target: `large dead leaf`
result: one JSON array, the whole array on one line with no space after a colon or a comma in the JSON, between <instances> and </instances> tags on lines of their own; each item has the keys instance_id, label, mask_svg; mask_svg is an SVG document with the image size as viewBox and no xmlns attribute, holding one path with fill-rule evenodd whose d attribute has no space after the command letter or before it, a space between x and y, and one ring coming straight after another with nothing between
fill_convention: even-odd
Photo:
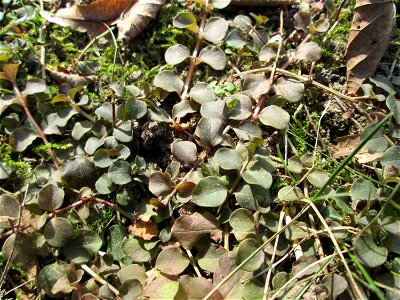
<instances>
[{"instance_id":1,"label":"large dead leaf","mask_svg":"<svg viewBox=\"0 0 400 300\"><path fill-rule=\"evenodd\" d=\"M337 139L336 151L333 155L334 158L339 158L344 157L350 155L360 142L360 135L354 135L348 136L341 137ZM363 147L355 156L358 162L362 164L369 163L378 160L384 154L379 152L375 153L369 153L367 148Z\"/></svg>"},{"instance_id":2,"label":"large dead leaf","mask_svg":"<svg viewBox=\"0 0 400 300\"><path fill-rule=\"evenodd\" d=\"M355 94L364 80L368 77L372 76L379 62L382 57L390 39L391 29L394 23L395 7L392 1L388 0L357 0L356 5L354 9L354 13L351 30L349 35L346 54L347 68L347 92L350 94Z\"/></svg>"},{"instance_id":3,"label":"large dead leaf","mask_svg":"<svg viewBox=\"0 0 400 300\"><path fill-rule=\"evenodd\" d=\"M130 41L135 37L148 25L151 20L155 18L162 5L166 4L166 0L139 0L132 7L126 15L117 23L118 31L118 38L126 41Z\"/></svg>"},{"instance_id":4,"label":"large dead leaf","mask_svg":"<svg viewBox=\"0 0 400 300\"><path fill-rule=\"evenodd\" d=\"M158 236L159 233L157 224L151 220L146 222L140 219L136 219L136 220L133 225L129 226L128 228L129 232L130 232L136 236L140 237L144 240L148 241L152 239L154 237Z\"/></svg>"},{"instance_id":5,"label":"large dead leaf","mask_svg":"<svg viewBox=\"0 0 400 300\"><path fill-rule=\"evenodd\" d=\"M41 11L41 16L49 21L63 26L67 26L75 30L88 33L94 35L98 35L107 30L106 25L117 24L118 30L118 37L126 41L130 41L140 33L149 23L151 19L155 18L161 6L165 4L167 0L98 0L86 5L74 5L68 8L59 9L54 15L46 11Z\"/></svg>"},{"instance_id":6,"label":"large dead leaf","mask_svg":"<svg viewBox=\"0 0 400 300\"><path fill-rule=\"evenodd\" d=\"M74 5L68 8L59 9L54 15L46 11L41 11L41 16L51 22L63 26L67 26L75 30L82 32L87 32L93 35L98 35L108 29L103 23L109 25L118 18L124 12L132 6L134 0L98 0L86 5Z\"/></svg>"}]
</instances>

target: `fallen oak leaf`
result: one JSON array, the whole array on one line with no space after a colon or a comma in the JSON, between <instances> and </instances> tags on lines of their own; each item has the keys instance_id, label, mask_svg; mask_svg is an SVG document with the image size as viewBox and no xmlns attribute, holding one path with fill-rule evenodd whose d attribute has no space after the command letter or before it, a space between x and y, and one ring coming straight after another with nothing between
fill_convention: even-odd
<instances>
[{"instance_id":1,"label":"fallen oak leaf","mask_svg":"<svg viewBox=\"0 0 400 300\"><path fill-rule=\"evenodd\" d=\"M347 63L347 94L355 94L365 79L373 75L377 66L385 51L389 41L392 27L394 23L395 7L392 1L388 0L357 0L354 10L354 14L345 56Z\"/></svg>"},{"instance_id":2,"label":"fallen oak leaf","mask_svg":"<svg viewBox=\"0 0 400 300\"><path fill-rule=\"evenodd\" d=\"M159 232L158 227L156 223L150 220L148 221L144 221L139 218L135 220L134 224L130 225L128 228L129 232L141 238L146 241L148 241L155 237L159 235Z\"/></svg>"},{"instance_id":3,"label":"fallen oak leaf","mask_svg":"<svg viewBox=\"0 0 400 300\"><path fill-rule=\"evenodd\" d=\"M117 22L118 32L118 38L128 42L130 41L142 32L143 29L146 28L150 21L155 18L162 5L166 4L166 0L138 0L124 16L121 20Z\"/></svg>"},{"instance_id":4,"label":"fallen oak leaf","mask_svg":"<svg viewBox=\"0 0 400 300\"><path fill-rule=\"evenodd\" d=\"M84 76L76 74L68 73L67 73L63 71L54 71L46 69L45 71L47 75L48 76L54 81L59 84L67 84L72 88L79 86L85 86L90 84L94 82L95 80L95 76Z\"/></svg>"},{"instance_id":5,"label":"fallen oak leaf","mask_svg":"<svg viewBox=\"0 0 400 300\"><path fill-rule=\"evenodd\" d=\"M81 32L88 32L88 33L96 36L108 30L107 26L102 23L109 25L119 19L120 16L131 7L135 0L98 0L86 5L74 5L68 8L60 8L55 14L45 11L40 12L41 16L48 21L62 26L66 26Z\"/></svg>"}]
</instances>

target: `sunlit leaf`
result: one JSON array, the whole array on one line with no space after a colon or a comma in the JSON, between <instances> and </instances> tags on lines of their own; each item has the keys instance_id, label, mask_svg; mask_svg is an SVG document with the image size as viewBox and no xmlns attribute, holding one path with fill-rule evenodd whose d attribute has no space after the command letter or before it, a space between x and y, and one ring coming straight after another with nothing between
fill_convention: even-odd
<instances>
[{"instance_id":1,"label":"sunlit leaf","mask_svg":"<svg viewBox=\"0 0 400 300\"><path fill-rule=\"evenodd\" d=\"M111 181L116 184L119 185L123 185L128 183L132 181L131 174L131 166L128 162L124 161L115 161L108 171L108 175Z\"/></svg>"},{"instance_id":2,"label":"sunlit leaf","mask_svg":"<svg viewBox=\"0 0 400 300\"><path fill-rule=\"evenodd\" d=\"M186 269L189 264L189 260L183 253L180 249L174 246L167 246L160 252L157 258L156 262L155 267L162 272L169 275L177 275L181 273Z\"/></svg>"},{"instance_id":3,"label":"sunlit leaf","mask_svg":"<svg viewBox=\"0 0 400 300\"><path fill-rule=\"evenodd\" d=\"M274 87L276 94L281 96L290 102L297 102L299 101L303 98L304 94L304 84L300 82L293 79L286 79L282 77L280 77L277 81Z\"/></svg>"},{"instance_id":4,"label":"sunlit leaf","mask_svg":"<svg viewBox=\"0 0 400 300\"><path fill-rule=\"evenodd\" d=\"M180 94L183 88L184 84L181 78L175 74L171 71L165 70L167 71L162 71L155 76L154 81L154 85L163 89L169 92L174 92L174 91Z\"/></svg>"},{"instance_id":5,"label":"sunlit leaf","mask_svg":"<svg viewBox=\"0 0 400 300\"><path fill-rule=\"evenodd\" d=\"M153 173L152 173L149 178L149 189L154 195L159 196L165 196L172 192L174 188L175 184L172 182L170 174L157 171Z\"/></svg>"},{"instance_id":6,"label":"sunlit leaf","mask_svg":"<svg viewBox=\"0 0 400 300\"><path fill-rule=\"evenodd\" d=\"M180 63L190 56L190 52L188 48L186 46L179 44L175 44L167 49L165 53L165 59L167 63L168 64L172 65L176 65Z\"/></svg>"},{"instance_id":7,"label":"sunlit leaf","mask_svg":"<svg viewBox=\"0 0 400 300\"><path fill-rule=\"evenodd\" d=\"M242 157L239 153L232 149L226 148L220 148L215 154L213 160L220 165L221 168L227 170L239 170L242 166L243 161Z\"/></svg>"},{"instance_id":8,"label":"sunlit leaf","mask_svg":"<svg viewBox=\"0 0 400 300\"><path fill-rule=\"evenodd\" d=\"M61 207L63 203L64 199L64 193L63 189L51 184L47 185L41 189L38 195L38 199L39 207L42 209L49 211L53 211Z\"/></svg>"},{"instance_id":9,"label":"sunlit leaf","mask_svg":"<svg viewBox=\"0 0 400 300\"><path fill-rule=\"evenodd\" d=\"M322 51L318 44L314 42L306 42L308 43L301 44L297 49L294 56L295 59L302 60L310 62L312 62L316 61L320 59L322 55Z\"/></svg>"},{"instance_id":10,"label":"sunlit leaf","mask_svg":"<svg viewBox=\"0 0 400 300\"><path fill-rule=\"evenodd\" d=\"M308 174L307 178L310 183L314 186L318 188L320 188L324 186L324 185L328 180L330 176L329 177L329 173L321 169L314 169L313 171Z\"/></svg>"},{"instance_id":11,"label":"sunlit leaf","mask_svg":"<svg viewBox=\"0 0 400 300\"><path fill-rule=\"evenodd\" d=\"M355 239L354 243L355 249L355 254L358 260L365 266L371 268L375 268L385 263L387 259L388 251L386 248L378 246L372 238L368 235L362 235Z\"/></svg>"},{"instance_id":12,"label":"sunlit leaf","mask_svg":"<svg viewBox=\"0 0 400 300\"><path fill-rule=\"evenodd\" d=\"M258 241L252 238L249 238L244 240L239 243L237 256L236 261L237 266L241 263L251 255L259 246ZM258 253L251 258L247 263L242 266L242 269L250 272L258 270L264 262L265 258L265 255L263 251L258 251Z\"/></svg>"},{"instance_id":13,"label":"sunlit leaf","mask_svg":"<svg viewBox=\"0 0 400 300\"><path fill-rule=\"evenodd\" d=\"M73 226L69 220L60 217L56 217L47 222L44 228L43 234L48 244L53 247L61 247L65 245L68 240L72 236L73 230Z\"/></svg>"},{"instance_id":14,"label":"sunlit leaf","mask_svg":"<svg viewBox=\"0 0 400 300\"><path fill-rule=\"evenodd\" d=\"M226 40L226 44L230 47L231 47L235 49L240 49L246 45L246 41L244 35L241 31L237 30L231 30L228 34Z\"/></svg>"},{"instance_id":15,"label":"sunlit leaf","mask_svg":"<svg viewBox=\"0 0 400 300\"><path fill-rule=\"evenodd\" d=\"M198 58L205 63L211 66L213 69L218 70L223 70L225 67L227 63L227 58L223 50L222 51L219 47L213 46L207 46L200 51Z\"/></svg>"},{"instance_id":16,"label":"sunlit leaf","mask_svg":"<svg viewBox=\"0 0 400 300\"><path fill-rule=\"evenodd\" d=\"M181 12L175 17L173 21L173 25L178 28L185 28L195 33L197 33L199 29L197 23L196 18L192 13L188 12Z\"/></svg>"},{"instance_id":17,"label":"sunlit leaf","mask_svg":"<svg viewBox=\"0 0 400 300\"><path fill-rule=\"evenodd\" d=\"M393 146L395 147L390 147L390 148L386 150L383 156L380 160L382 166L393 166L398 169L400 169L400 146Z\"/></svg>"},{"instance_id":18,"label":"sunlit leaf","mask_svg":"<svg viewBox=\"0 0 400 300\"><path fill-rule=\"evenodd\" d=\"M188 141L179 141L174 143L173 143L171 147L172 153L175 159L184 165L190 165L194 163L197 159L198 154L196 145L192 142Z\"/></svg>"},{"instance_id":19,"label":"sunlit leaf","mask_svg":"<svg viewBox=\"0 0 400 300\"><path fill-rule=\"evenodd\" d=\"M225 20L225 19L218 17L211 17L207 22L203 32L203 37L208 41L213 43L221 41L225 36L228 29L228 24Z\"/></svg>"},{"instance_id":20,"label":"sunlit leaf","mask_svg":"<svg viewBox=\"0 0 400 300\"><path fill-rule=\"evenodd\" d=\"M378 199L378 196L377 191L374 185L371 181L368 180L363 178L359 178L352 184L351 191L351 195L353 199L368 200L373 200Z\"/></svg>"},{"instance_id":21,"label":"sunlit leaf","mask_svg":"<svg viewBox=\"0 0 400 300\"><path fill-rule=\"evenodd\" d=\"M200 140L208 145L212 146L216 146L222 142L222 125L221 120L217 119L201 118L196 128L195 133L200 139Z\"/></svg>"},{"instance_id":22,"label":"sunlit leaf","mask_svg":"<svg viewBox=\"0 0 400 300\"><path fill-rule=\"evenodd\" d=\"M254 99L258 100L259 97L264 94L268 93L270 89L270 81L266 79L264 75L260 74L249 74L245 79L243 83L242 90L244 91L248 90L251 94Z\"/></svg>"},{"instance_id":23,"label":"sunlit leaf","mask_svg":"<svg viewBox=\"0 0 400 300\"><path fill-rule=\"evenodd\" d=\"M218 177L210 176L205 178L201 179L194 189L192 194L193 196L193 201L196 205L206 207L217 207L221 205L225 200L227 195L228 189L224 182L222 182Z\"/></svg>"},{"instance_id":24,"label":"sunlit leaf","mask_svg":"<svg viewBox=\"0 0 400 300\"><path fill-rule=\"evenodd\" d=\"M288 125L290 120L290 116L286 111L279 107L275 105L271 105L266 107L260 112L259 117L260 121L265 125L271 126L277 129L285 129L287 125Z\"/></svg>"},{"instance_id":25,"label":"sunlit leaf","mask_svg":"<svg viewBox=\"0 0 400 300\"><path fill-rule=\"evenodd\" d=\"M14 130L9 138L9 142L11 145L14 151L20 152L24 151L27 147L31 145L36 138L38 138L38 135L34 132L29 129L22 127L20 127L15 130Z\"/></svg>"},{"instance_id":26,"label":"sunlit leaf","mask_svg":"<svg viewBox=\"0 0 400 300\"><path fill-rule=\"evenodd\" d=\"M201 82L197 82L190 91L189 96L195 101L201 104L207 103L209 102L213 102L217 99L212 89L208 88L208 87L207 83Z\"/></svg>"},{"instance_id":27,"label":"sunlit leaf","mask_svg":"<svg viewBox=\"0 0 400 300\"><path fill-rule=\"evenodd\" d=\"M281 188L278 193L278 199L282 200L283 201L294 201L299 200L304 198L304 195L300 188L296 187L288 186L284 186L286 187Z\"/></svg>"}]
</instances>

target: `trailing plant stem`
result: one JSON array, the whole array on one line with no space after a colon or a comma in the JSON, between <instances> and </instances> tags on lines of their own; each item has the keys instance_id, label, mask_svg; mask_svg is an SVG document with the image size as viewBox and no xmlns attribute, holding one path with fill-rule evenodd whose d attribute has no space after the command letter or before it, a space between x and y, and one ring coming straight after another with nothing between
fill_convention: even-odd
<instances>
[{"instance_id":1,"label":"trailing plant stem","mask_svg":"<svg viewBox=\"0 0 400 300\"><path fill-rule=\"evenodd\" d=\"M57 159L53 151L50 146L46 136L45 134L32 115L27 105L25 100L16 84L15 80L12 81L12 82L14 89L14 91L18 99L18 103L23 109L29 120L32 124L36 130L38 134L43 141L46 146L48 146L47 150L52 159L54 164L57 169L60 169L60 167Z\"/></svg>"}]
</instances>

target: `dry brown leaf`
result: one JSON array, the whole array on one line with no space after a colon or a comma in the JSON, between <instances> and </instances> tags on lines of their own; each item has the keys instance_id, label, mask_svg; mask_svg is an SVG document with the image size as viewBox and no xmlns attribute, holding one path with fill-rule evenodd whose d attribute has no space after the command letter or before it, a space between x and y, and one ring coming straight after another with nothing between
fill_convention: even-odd
<instances>
[{"instance_id":1,"label":"dry brown leaf","mask_svg":"<svg viewBox=\"0 0 400 300\"><path fill-rule=\"evenodd\" d=\"M341 137L337 139L336 151L333 155L334 158L339 158L347 156L355 149L360 142L360 135L354 135L348 136ZM369 153L367 148L362 148L355 156L358 162L363 164L372 162L382 157L383 153L378 152L374 153Z\"/></svg>"},{"instance_id":2,"label":"dry brown leaf","mask_svg":"<svg viewBox=\"0 0 400 300\"><path fill-rule=\"evenodd\" d=\"M63 26L67 26L75 30L82 32L87 32L93 35L98 35L107 30L107 27L101 23L105 22L108 26L122 15L126 11L131 7L135 0L98 0L86 5L74 5L68 8L59 9L54 15L46 11L41 11L41 16L50 22Z\"/></svg>"},{"instance_id":3,"label":"dry brown leaf","mask_svg":"<svg viewBox=\"0 0 400 300\"><path fill-rule=\"evenodd\" d=\"M391 29L394 23L395 7L392 1L388 0L357 0L354 10L354 14L346 51L347 71L347 94L355 94L365 79L373 75L378 64L384 53L390 38Z\"/></svg>"},{"instance_id":4,"label":"dry brown leaf","mask_svg":"<svg viewBox=\"0 0 400 300\"><path fill-rule=\"evenodd\" d=\"M136 219L133 225L129 226L128 228L129 232L135 235L136 236L140 237L144 240L148 241L152 239L154 237L158 236L159 233L157 224L151 220L146 222L140 219Z\"/></svg>"},{"instance_id":5,"label":"dry brown leaf","mask_svg":"<svg viewBox=\"0 0 400 300\"><path fill-rule=\"evenodd\" d=\"M139 34L148 25L151 20L155 18L162 5L166 4L166 0L138 0L124 16L121 21L117 22L118 32L118 38L126 41L130 41Z\"/></svg>"},{"instance_id":6,"label":"dry brown leaf","mask_svg":"<svg viewBox=\"0 0 400 300\"><path fill-rule=\"evenodd\" d=\"M94 82L95 78L94 76L83 76L76 74L69 74L64 72L54 71L53 71L46 69L46 73L51 79L59 84L68 84L71 88L79 86L84 86Z\"/></svg>"}]
</instances>

